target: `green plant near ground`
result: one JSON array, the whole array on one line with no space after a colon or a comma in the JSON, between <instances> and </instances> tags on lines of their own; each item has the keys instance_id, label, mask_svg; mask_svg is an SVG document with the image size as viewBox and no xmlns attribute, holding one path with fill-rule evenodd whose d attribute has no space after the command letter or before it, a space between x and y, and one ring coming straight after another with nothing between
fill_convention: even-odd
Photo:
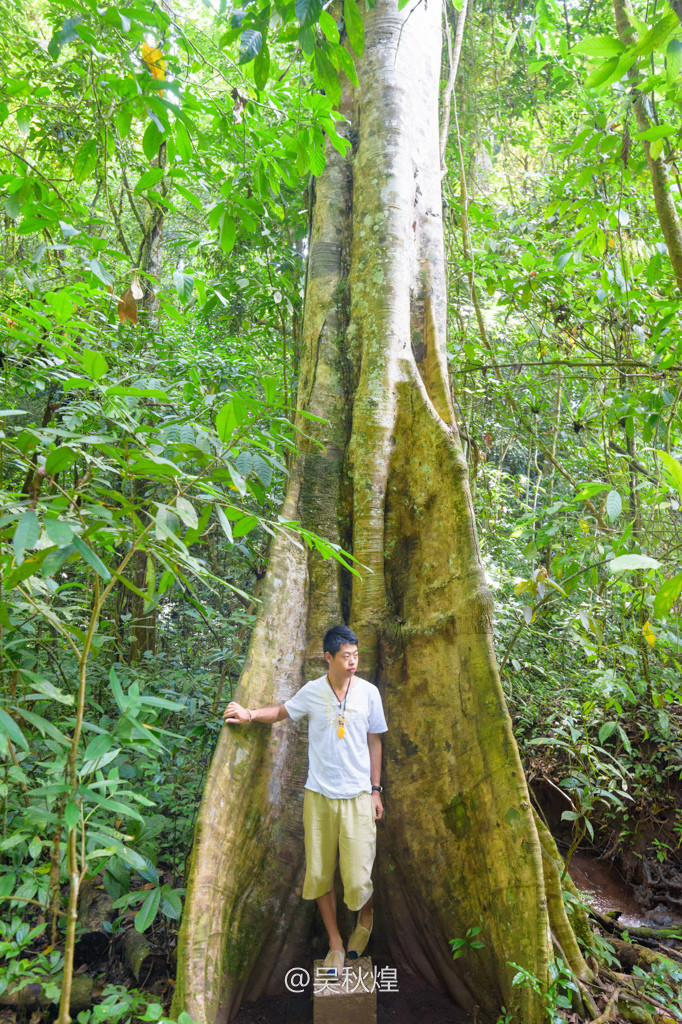
<instances>
[{"instance_id":1,"label":"green plant near ground","mask_svg":"<svg viewBox=\"0 0 682 1024\"><path fill-rule=\"evenodd\" d=\"M551 963L549 973L550 983L545 995L547 1012L552 1024L564 1024L565 1018L561 1011L570 1011L573 1003L571 992L575 997L580 998L579 991L572 974L561 958L557 958ZM508 964L517 971L512 980L512 986L528 986L535 992L542 995L542 987L537 979L533 974L514 962Z\"/></svg>"},{"instance_id":2,"label":"green plant near ground","mask_svg":"<svg viewBox=\"0 0 682 1024\"><path fill-rule=\"evenodd\" d=\"M76 1018L79 1024L130 1024L133 1020L138 1021L155 1022L155 1024L196 1024L188 1014L182 1011L176 1023L165 1016L161 1005L150 1001L149 994L136 989L129 989L120 985L109 985L104 988L101 1000L91 1008L80 1012Z\"/></svg>"},{"instance_id":3,"label":"green plant near ground","mask_svg":"<svg viewBox=\"0 0 682 1024\"><path fill-rule=\"evenodd\" d=\"M453 961L464 955L470 950L480 949L485 947L485 943L481 941L477 937L482 930L480 926L475 926L468 929L464 937L460 938L450 939L449 943L451 947Z\"/></svg>"},{"instance_id":4,"label":"green plant near ground","mask_svg":"<svg viewBox=\"0 0 682 1024\"><path fill-rule=\"evenodd\" d=\"M650 970L646 971L636 965L633 969L633 981L635 988L645 1007L651 1013L663 1013L677 1021L682 1021L682 969L679 964L667 959L662 959L653 963Z\"/></svg>"},{"instance_id":5,"label":"green plant near ground","mask_svg":"<svg viewBox=\"0 0 682 1024\"><path fill-rule=\"evenodd\" d=\"M633 798L628 790L631 775L626 764L593 739L591 734L593 729L592 719L595 709L595 701L588 701L579 708L577 718L567 718L564 712L552 717L549 722L552 726L552 736L537 737L529 742L533 745L549 745L554 750L564 751L569 772L559 783L571 802L571 809L562 812L562 820L573 822L573 837L566 859L566 871L572 854L587 834L593 841L594 830L591 818L597 806L603 812L623 811Z\"/></svg>"},{"instance_id":6,"label":"green plant near ground","mask_svg":"<svg viewBox=\"0 0 682 1024\"><path fill-rule=\"evenodd\" d=\"M54 950L49 953L37 952L32 948L37 940L42 936L47 926L45 923L32 927L18 916L13 916L11 920L0 920L0 996L10 990L19 993L28 985L36 983L41 985L43 998L49 1002L59 1002L61 988L60 983L64 965L64 956L58 951Z\"/></svg>"}]
</instances>

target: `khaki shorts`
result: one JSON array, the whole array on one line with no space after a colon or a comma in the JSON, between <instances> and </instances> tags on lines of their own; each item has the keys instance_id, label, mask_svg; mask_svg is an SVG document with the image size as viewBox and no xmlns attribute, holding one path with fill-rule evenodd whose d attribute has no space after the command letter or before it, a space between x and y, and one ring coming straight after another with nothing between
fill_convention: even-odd
<instances>
[{"instance_id":1,"label":"khaki shorts","mask_svg":"<svg viewBox=\"0 0 682 1024\"><path fill-rule=\"evenodd\" d=\"M371 875L376 849L376 826L373 802L369 793L346 799L331 799L306 788L304 796L303 822L305 835L306 873L303 890L303 899L316 899L333 888L338 850L345 904L353 911L357 911L367 902L373 891Z\"/></svg>"}]
</instances>

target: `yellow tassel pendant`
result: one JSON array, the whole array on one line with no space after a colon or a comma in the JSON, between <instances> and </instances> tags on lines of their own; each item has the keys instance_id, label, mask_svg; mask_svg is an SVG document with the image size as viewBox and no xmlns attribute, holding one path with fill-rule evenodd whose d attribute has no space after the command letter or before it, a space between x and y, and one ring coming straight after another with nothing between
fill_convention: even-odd
<instances>
[{"instance_id":1,"label":"yellow tassel pendant","mask_svg":"<svg viewBox=\"0 0 682 1024\"><path fill-rule=\"evenodd\" d=\"M345 734L345 730L342 724L338 729L337 734L338 738L343 738Z\"/></svg>"}]
</instances>

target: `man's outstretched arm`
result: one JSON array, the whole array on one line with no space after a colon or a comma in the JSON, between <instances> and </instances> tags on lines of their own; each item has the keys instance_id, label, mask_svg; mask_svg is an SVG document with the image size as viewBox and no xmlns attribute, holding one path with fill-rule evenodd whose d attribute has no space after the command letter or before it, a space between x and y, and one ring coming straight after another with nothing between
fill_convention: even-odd
<instances>
[{"instance_id":1,"label":"man's outstretched arm","mask_svg":"<svg viewBox=\"0 0 682 1024\"><path fill-rule=\"evenodd\" d=\"M284 704L280 705L250 710L235 702L230 702L223 714L223 721L228 724L247 724L253 721L257 721L267 724L272 724L290 717Z\"/></svg>"}]
</instances>

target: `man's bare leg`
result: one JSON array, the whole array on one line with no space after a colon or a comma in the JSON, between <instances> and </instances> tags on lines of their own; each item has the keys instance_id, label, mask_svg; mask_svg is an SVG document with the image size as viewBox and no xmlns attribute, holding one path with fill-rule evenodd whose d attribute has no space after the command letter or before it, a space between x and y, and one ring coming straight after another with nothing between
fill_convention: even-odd
<instances>
[{"instance_id":1,"label":"man's bare leg","mask_svg":"<svg viewBox=\"0 0 682 1024\"><path fill-rule=\"evenodd\" d=\"M337 924L337 911L335 890L333 888L322 896L317 898L317 903L322 919L324 925L328 935L330 949L344 951L343 942Z\"/></svg>"},{"instance_id":2,"label":"man's bare leg","mask_svg":"<svg viewBox=\"0 0 682 1024\"><path fill-rule=\"evenodd\" d=\"M373 897L371 896L359 911L358 924L368 929L371 929L373 914Z\"/></svg>"}]
</instances>

